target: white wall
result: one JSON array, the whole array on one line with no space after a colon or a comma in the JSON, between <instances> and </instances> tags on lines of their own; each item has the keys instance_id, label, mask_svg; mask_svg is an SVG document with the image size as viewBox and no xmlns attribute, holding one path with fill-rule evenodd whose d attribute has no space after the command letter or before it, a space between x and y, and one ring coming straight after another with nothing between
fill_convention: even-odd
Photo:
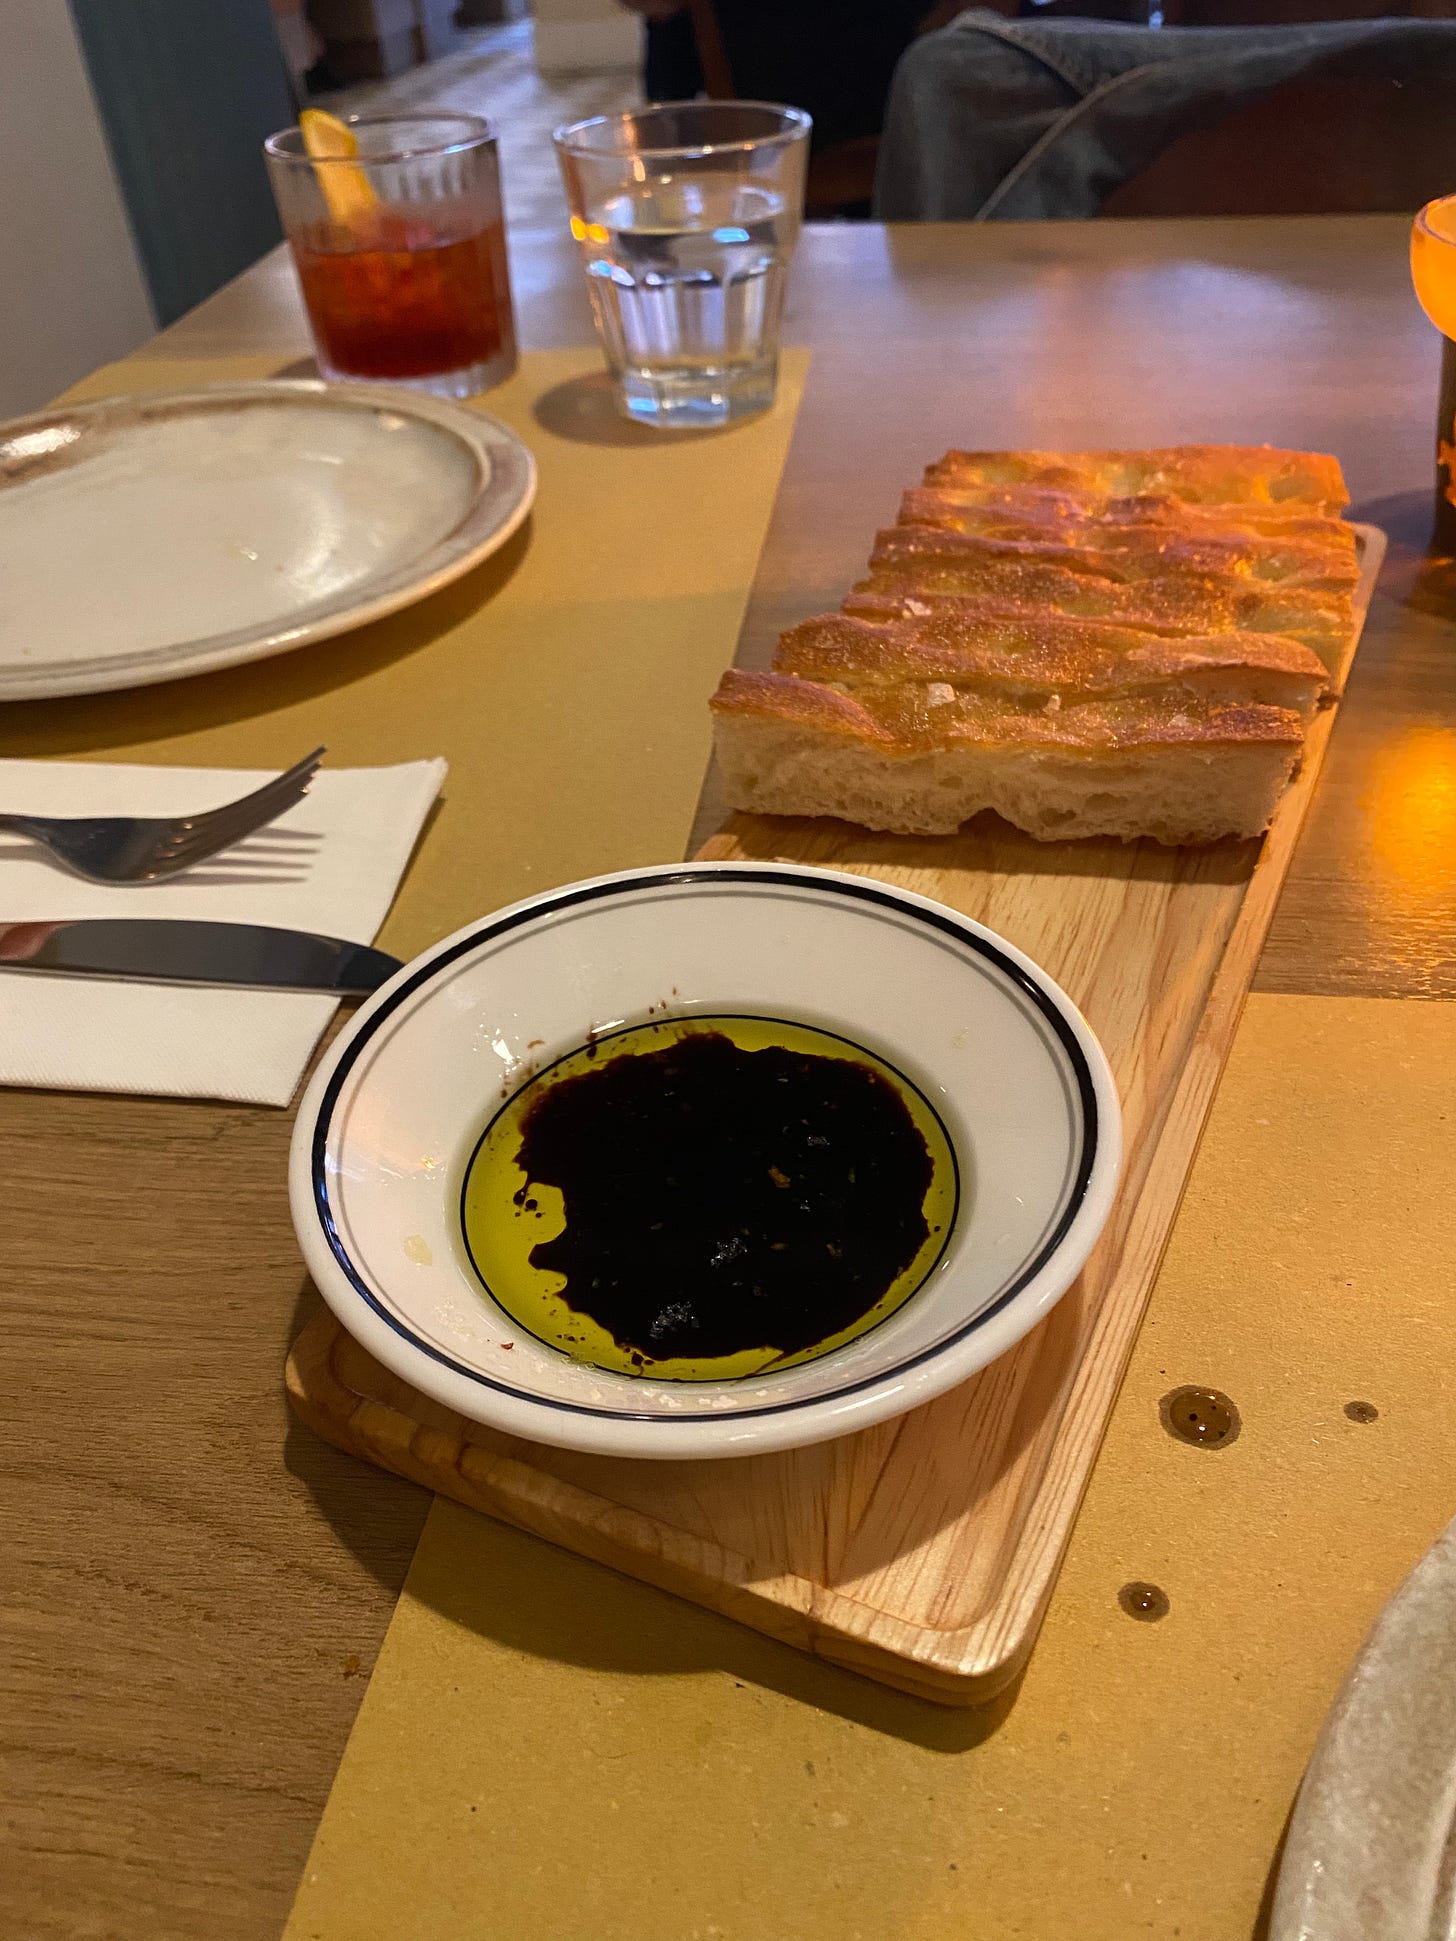
<instances>
[{"instance_id":1,"label":"white wall","mask_svg":"<svg viewBox=\"0 0 1456 1941\"><path fill-rule=\"evenodd\" d=\"M606 72L636 72L641 66L642 30L641 17L610 0L533 0L535 65L543 76Z\"/></svg>"},{"instance_id":2,"label":"white wall","mask_svg":"<svg viewBox=\"0 0 1456 1941\"><path fill-rule=\"evenodd\" d=\"M98 364L126 354L154 330L152 311L66 0L0 0L0 416L36 409Z\"/></svg>"}]
</instances>

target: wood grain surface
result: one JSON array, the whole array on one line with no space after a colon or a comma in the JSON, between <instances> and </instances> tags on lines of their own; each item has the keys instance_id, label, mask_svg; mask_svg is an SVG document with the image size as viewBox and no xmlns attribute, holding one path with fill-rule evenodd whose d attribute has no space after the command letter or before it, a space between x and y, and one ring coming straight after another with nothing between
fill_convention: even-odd
<instances>
[{"instance_id":1,"label":"wood grain surface","mask_svg":"<svg viewBox=\"0 0 1456 1941\"><path fill-rule=\"evenodd\" d=\"M398 1473L896 1687L946 1704L985 1705L1015 1677L1029 1654L1168 1239L1194 1153L1327 747L1334 718L1328 711L1311 724L1305 762L1264 840L1171 850L1153 842L1042 844L989 818L948 838L875 836L838 821L736 816L700 852L711 860L801 862L851 871L931 896L1004 935L1056 976L1091 1024L1109 1058L1123 1106L1125 1174L1108 1227L1071 1291L1041 1326L969 1382L912 1414L818 1447L727 1463L661 1464L588 1458L496 1434L422 1398L363 1354L330 1315L320 1315L290 1354L287 1391L295 1413L329 1440ZM1358 612L1366 613L1384 551L1382 535L1366 527Z\"/></svg>"},{"instance_id":2,"label":"wood grain surface","mask_svg":"<svg viewBox=\"0 0 1456 1941\"><path fill-rule=\"evenodd\" d=\"M1456 996L1456 722L1456 602L1450 562L1428 560L1439 344L1408 287L1408 225L1396 218L1274 220L835 228L816 235L815 274L790 287L801 337L815 346L815 364L745 625L740 664L766 667L780 631L811 613L831 609L863 570L867 535L894 517L899 481L917 477L928 453L954 443L991 448L1249 442L1334 451L1344 465L1356 516L1386 530L1391 546L1329 757L1253 982L1255 990L1345 995ZM703 842L722 821L722 800L708 791L694 833Z\"/></svg>"},{"instance_id":3,"label":"wood grain surface","mask_svg":"<svg viewBox=\"0 0 1456 1941\"><path fill-rule=\"evenodd\" d=\"M307 1300L279 1186L288 1126L277 1116L207 1105L10 1093L0 1098L6 1179L1 1297L11 1355L1 1490L11 1581L3 1670L8 1838L0 1907L15 1935L258 1938L276 1935L428 1499L289 1428L276 1374ZM1455 606L1421 553L1430 505L1437 344L1409 294L1403 221L1335 218L1298 221L809 229L792 279L787 336L814 347L814 365L744 636L761 655L780 626L826 604L853 575L901 480L938 444L1081 444L1236 439L1321 447L1340 454L1361 513L1387 528L1395 544L1321 781L1256 977L1256 988L1401 995L1456 993ZM137 357L137 379L161 358L204 380L214 359L301 359L308 346L287 263L271 258ZM525 343L588 343L586 299L566 243L532 236L514 257ZM48 750L104 750L104 722L59 705L45 719ZM222 675L153 694L158 734L177 710L226 710ZM258 758L270 756L267 707L253 698ZM481 722L479 761L498 758L500 727ZM7 709L0 748L19 752Z\"/></svg>"}]
</instances>

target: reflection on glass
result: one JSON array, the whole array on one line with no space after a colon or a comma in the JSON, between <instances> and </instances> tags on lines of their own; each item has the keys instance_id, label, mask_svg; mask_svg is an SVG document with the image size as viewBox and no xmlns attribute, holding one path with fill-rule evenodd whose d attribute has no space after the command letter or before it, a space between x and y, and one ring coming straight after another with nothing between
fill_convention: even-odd
<instances>
[{"instance_id":1,"label":"reflection on glass","mask_svg":"<svg viewBox=\"0 0 1456 1941\"><path fill-rule=\"evenodd\" d=\"M1411 272L1417 296L1429 320L1447 337L1456 340L1456 194L1430 202L1415 217L1411 242Z\"/></svg>"},{"instance_id":2,"label":"reflection on glass","mask_svg":"<svg viewBox=\"0 0 1456 1941\"><path fill-rule=\"evenodd\" d=\"M1432 538L1433 549L1447 557L1456 557L1456 195L1430 201L1416 216L1411 239L1411 273L1416 293L1428 318L1443 335L1441 377L1437 411L1435 520Z\"/></svg>"}]
</instances>

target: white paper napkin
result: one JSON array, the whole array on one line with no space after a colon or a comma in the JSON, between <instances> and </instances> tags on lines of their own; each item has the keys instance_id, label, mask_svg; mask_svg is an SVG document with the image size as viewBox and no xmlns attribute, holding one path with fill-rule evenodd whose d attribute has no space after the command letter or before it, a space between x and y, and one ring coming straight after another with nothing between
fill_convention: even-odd
<instances>
[{"instance_id":1,"label":"white paper napkin","mask_svg":"<svg viewBox=\"0 0 1456 1941\"><path fill-rule=\"evenodd\" d=\"M220 920L301 929L367 944L375 938L447 770L443 759L384 768L321 771L304 801L249 840L165 883L134 887L95 886L67 873L28 841L0 833L0 922L113 916ZM79 979L0 969L0 1085L211 1098L282 1106L289 1102L337 1003L326 995ZM241 796L267 779L270 772L0 760L0 810L43 815L129 814L167 816L205 810Z\"/></svg>"}]
</instances>

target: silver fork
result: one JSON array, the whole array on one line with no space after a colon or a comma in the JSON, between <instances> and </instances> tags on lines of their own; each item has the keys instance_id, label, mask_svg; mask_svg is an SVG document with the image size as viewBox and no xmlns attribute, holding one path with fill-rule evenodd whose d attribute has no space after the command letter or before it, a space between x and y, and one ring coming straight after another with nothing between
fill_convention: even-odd
<instances>
[{"instance_id":1,"label":"silver fork","mask_svg":"<svg viewBox=\"0 0 1456 1941\"><path fill-rule=\"evenodd\" d=\"M124 884L160 880L190 868L266 826L304 797L326 751L321 746L292 768L243 797L200 815L171 818L110 817L56 818L0 813L0 829L33 838L75 874L97 883Z\"/></svg>"}]
</instances>

